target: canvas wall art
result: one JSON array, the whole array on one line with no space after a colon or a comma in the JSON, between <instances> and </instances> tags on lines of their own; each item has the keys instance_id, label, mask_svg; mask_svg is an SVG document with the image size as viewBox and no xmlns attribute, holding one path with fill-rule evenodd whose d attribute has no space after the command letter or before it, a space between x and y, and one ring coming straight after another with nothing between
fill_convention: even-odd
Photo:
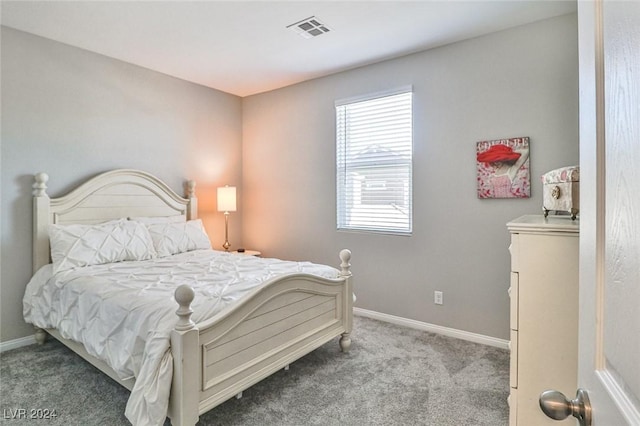
<instances>
[{"instance_id":1,"label":"canvas wall art","mask_svg":"<svg viewBox=\"0 0 640 426\"><path fill-rule=\"evenodd\" d=\"M476 147L477 169L477 190L478 198L530 198L530 163L529 156L530 150L529 137L514 138L484 141L477 142Z\"/></svg>"}]
</instances>

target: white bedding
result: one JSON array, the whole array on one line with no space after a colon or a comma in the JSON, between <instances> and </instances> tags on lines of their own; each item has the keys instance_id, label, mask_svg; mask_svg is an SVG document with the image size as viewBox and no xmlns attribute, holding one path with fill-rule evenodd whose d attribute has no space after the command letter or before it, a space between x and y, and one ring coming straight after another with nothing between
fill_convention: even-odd
<instances>
[{"instance_id":1,"label":"white bedding","mask_svg":"<svg viewBox=\"0 0 640 426\"><path fill-rule=\"evenodd\" d=\"M88 352L111 366L122 380L132 376L137 378L124 414L135 425L161 425L166 417L173 365L169 345L170 333L178 319L175 313L178 306L173 295L177 286L188 283L195 291L192 319L197 323L218 313L270 278L287 273L303 272L330 278L338 278L338 271L332 267L304 262L293 262L207 250L196 250L178 255L142 261L133 261L90 266L61 272L52 276L52 265L43 266L34 276L27 286L24 298L24 316L26 321L42 328L56 328L63 337L83 343Z\"/></svg>"}]
</instances>

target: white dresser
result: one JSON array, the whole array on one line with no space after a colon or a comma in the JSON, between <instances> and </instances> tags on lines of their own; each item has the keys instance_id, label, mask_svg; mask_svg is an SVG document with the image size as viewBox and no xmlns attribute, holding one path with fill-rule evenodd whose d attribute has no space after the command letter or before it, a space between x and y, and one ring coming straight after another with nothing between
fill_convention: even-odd
<instances>
[{"instance_id":1,"label":"white dresser","mask_svg":"<svg viewBox=\"0 0 640 426\"><path fill-rule=\"evenodd\" d=\"M554 389L569 395L574 395L577 388L578 323L579 222L564 216L550 216L546 219L541 215L525 215L506 224L511 234L511 244L509 248L511 254L510 325L511 368L510 373L510 426L575 425L573 416L561 422L546 417L539 407L539 394L545 390Z\"/></svg>"}]
</instances>

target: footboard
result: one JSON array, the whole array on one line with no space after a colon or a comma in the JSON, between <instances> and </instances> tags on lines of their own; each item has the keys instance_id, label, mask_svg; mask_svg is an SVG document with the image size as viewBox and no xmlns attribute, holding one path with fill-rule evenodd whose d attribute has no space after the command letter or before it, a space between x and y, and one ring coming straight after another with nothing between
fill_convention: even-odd
<instances>
[{"instance_id":1,"label":"footboard","mask_svg":"<svg viewBox=\"0 0 640 426\"><path fill-rule=\"evenodd\" d=\"M341 334L340 344L342 351L349 351L352 322L353 297L348 249L339 253L342 260L340 279L326 279L306 274L297 274L271 280L231 309L211 319L196 325L186 318L192 297L183 297L190 289L184 285L177 290L176 299L181 305L177 315L183 315L172 337L172 350L174 357L174 386L172 390L170 413L173 424L193 424L193 412L204 413ZM197 408L191 399L197 391Z\"/></svg>"}]
</instances>

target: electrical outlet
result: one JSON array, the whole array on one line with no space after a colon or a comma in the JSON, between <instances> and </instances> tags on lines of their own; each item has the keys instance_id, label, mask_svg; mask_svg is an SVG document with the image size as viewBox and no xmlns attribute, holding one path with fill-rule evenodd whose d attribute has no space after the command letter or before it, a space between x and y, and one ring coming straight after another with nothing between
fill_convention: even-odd
<instances>
[{"instance_id":1,"label":"electrical outlet","mask_svg":"<svg viewBox=\"0 0 640 426\"><path fill-rule=\"evenodd\" d=\"M442 305L443 303L443 292L441 291L435 291L434 294L434 303L438 305Z\"/></svg>"}]
</instances>

